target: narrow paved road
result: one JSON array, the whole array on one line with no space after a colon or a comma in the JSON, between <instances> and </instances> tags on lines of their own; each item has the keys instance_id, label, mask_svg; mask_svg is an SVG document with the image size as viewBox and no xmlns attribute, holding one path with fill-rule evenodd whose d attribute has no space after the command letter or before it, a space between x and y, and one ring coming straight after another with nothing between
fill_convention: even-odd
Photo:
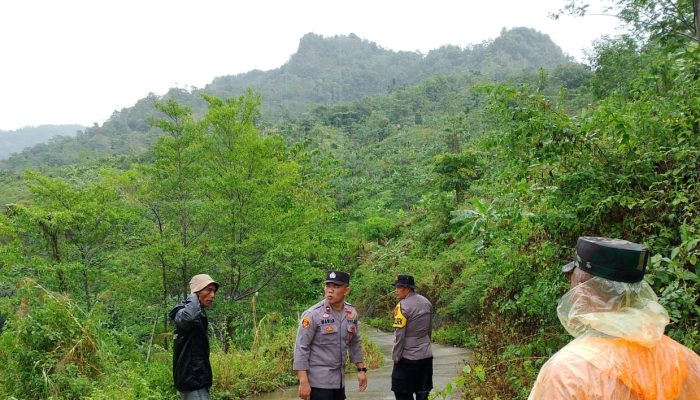
<instances>
[{"instance_id":1,"label":"narrow paved road","mask_svg":"<svg viewBox=\"0 0 700 400\"><path fill-rule=\"evenodd\" d=\"M368 386L366 391L362 393L358 392L357 378L355 373L346 375L346 392L348 400L388 400L395 399L390 389L391 385L391 374L392 366L391 355L393 335L369 327L363 326L363 335L370 338L380 346L385 357L384 367L368 371ZM466 361L470 356L471 351L466 349L433 344L434 362L434 370L433 379L436 389L443 389L452 378L459 376ZM297 386L279 390L274 392L251 397L250 400L291 400L296 399Z\"/></svg>"}]
</instances>

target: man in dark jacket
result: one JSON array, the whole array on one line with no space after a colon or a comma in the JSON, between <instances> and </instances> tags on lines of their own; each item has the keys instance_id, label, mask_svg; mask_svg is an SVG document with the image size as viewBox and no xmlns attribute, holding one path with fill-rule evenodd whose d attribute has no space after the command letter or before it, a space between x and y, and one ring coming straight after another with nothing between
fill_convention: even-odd
<instances>
[{"instance_id":1,"label":"man in dark jacket","mask_svg":"<svg viewBox=\"0 0 700 400\"><path fill-rule=\"evenodd\" d=\"M209 391L212 385L212 371L209 358L208 321L205 309L211 306L214 300L219 284L206 274L200 274L192 277L189 284L192 292L188 297L173 308L169 315L173 322L174 330L173 376L175 386L180 393L180 400L210 400Z\"/></svg>"}]
</instances>

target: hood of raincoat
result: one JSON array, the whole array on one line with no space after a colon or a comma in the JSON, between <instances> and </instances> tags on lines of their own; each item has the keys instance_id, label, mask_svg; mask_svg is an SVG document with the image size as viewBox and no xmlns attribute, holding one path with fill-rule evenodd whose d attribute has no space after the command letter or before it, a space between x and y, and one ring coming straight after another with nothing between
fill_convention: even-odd
<instances>
[{"instance_id":1,"label":"hood of raincoat","mask_svg":"<svg viewBox=\"0 0 700 400\"><path fill-rule=\"evenodd\" d=\"M658 302L657 297L650 286L644 281L633 283L616 282L599 277L595 277L578 285L565 294L558 302L557 313L562 324L572 336L577 337L585 335L614 337L621 338L648 347L653 347L663 336L665 327L669 322L669 317L666 311Z\"/></svg>"}]
</instances>

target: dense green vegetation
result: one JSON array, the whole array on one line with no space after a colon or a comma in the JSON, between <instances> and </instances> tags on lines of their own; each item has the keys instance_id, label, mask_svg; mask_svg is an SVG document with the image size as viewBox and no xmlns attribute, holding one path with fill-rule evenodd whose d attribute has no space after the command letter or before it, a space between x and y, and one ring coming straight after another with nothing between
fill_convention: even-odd
<instances>
[{"instance_id":1,"label":"dense green vegetation","mask_svg":"<svg viewBox=\"0 0 700 400\"><path fill-rule=\"evenodd\" d=\"M410 53L391 53L356 37L303 37L299 52L280 70L220 78L196 94L176 90L161 98L151 96L77 136L13 156L0 175L0 199L6 203L0 225L0 391L15 398L96 399L127 398L176 399L170 376L170 326L163 316L185 292L190 274L209 272L223 284L211 314L215 398L232 399L295 382L289 367L297 314L319 298L323 271L333 265L353 274L353 301L366 321L384 327L395 301L389 283L396 272L412 273L437 310L435 340L477 349L475 357L455 383L468 399L525 399L540 365L569 339L555 317L556 299L567 289L558 267L570 259L577 235L615 236L646 244L654 253L647 278L672 316L668 334L696 351L700 350L699 264L700 246L700 51L697 32L684 25L693 17L692 1L678 2L678 13L659 12L651 2L619 1L618 14L636 28L630 35L598 41L588 66L566 61L541 35L526 29L506 31L494 41L464 49L445 47L423 57ZM282 80L301 85L276 97L267 92ZM328 88L320 90L310 77L324 75ZM394 70L394 78L367 71ZM555 60L542 66L531 60ZM569 12L582 11L572 2Z\"/></svg>"}]
</instances>

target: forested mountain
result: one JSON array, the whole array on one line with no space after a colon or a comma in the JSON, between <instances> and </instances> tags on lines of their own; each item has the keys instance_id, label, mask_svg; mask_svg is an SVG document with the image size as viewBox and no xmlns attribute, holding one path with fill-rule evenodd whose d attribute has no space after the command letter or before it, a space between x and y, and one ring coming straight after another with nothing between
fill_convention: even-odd
<instances>
[{"instance_id":1,"label":"forested mountain","mask_svg":"<svg viewBox=\"0 0 700 400\"><path fill-rule=\"evenodd\" d=\"M78 131L85 128L79 125L41 125L34 127L26 127L11 131L0 131L0 160L5 160L13 153L19 152L28 147L34 146L39 143L44 143L57 136L67 136L71 137L76 135Z\"/></svg>"},{"instance_id":2,"label":"forested mountain","mask_svg":"<svg viewBox=\"0 0 700 400\"><path fill-rule=\"evenodd\" d=\"M503 30L498 38L463 48L447 46L431 51L426 55L414 52L395 52L353 35L324 38L315 34L307 34L301 39L297 52L280 68L269 71L253 71L240 75L220 77L204 88L190 92L180 89L172 89L166 96L191 107L196 116L205 113L206 104L200 97L204 93L224 98L242 94L249 88L262 96L261 119L268 124L279 122L282 118L297 116L316 104L326 104L368 97L419 82L426 77L449 73L470 71L487 79L504 79L512 73L523 71L535 71L541 67L551 68L571 61L548 36L528 28L515 28L510 30ZM74 139L57 140L49 147L35 147L15 156L1 166L13 168L21 168L33 165L64 165L88 159L99 159L107 155L141 154L150 147L158 131L150 128L148 119L156 113L153 103L159 97L151 94L137 102L134 106L117 111L101 126L88 128Z\"/></svg>"},{"instance_id":3,"label":"forested mountain","mask_svg":"<svg viewBox=\"0 0 700 400\"><path fill-rule=\"evenodd\" d=\"M353 35L326 38L315 34L307 34L301 40L297 51L286 64L275 70L265 72L255 71L244 74L216 78L204 91L221 97L242 92L249 86L263 95L262 113L273 119L286 115L296 115L306 111L309 104L324 104L351 100L374 95L405 85L416 83L426 77L456 72L471 71L502 79L514 72L550 68L570 60L548 36L528 28L515 28L502 31L500 36L494 40L461 48L457 46L443 46L424 55L416 52L396 52L384 49L376 44Z\"/></svg>"}]
</instances>

